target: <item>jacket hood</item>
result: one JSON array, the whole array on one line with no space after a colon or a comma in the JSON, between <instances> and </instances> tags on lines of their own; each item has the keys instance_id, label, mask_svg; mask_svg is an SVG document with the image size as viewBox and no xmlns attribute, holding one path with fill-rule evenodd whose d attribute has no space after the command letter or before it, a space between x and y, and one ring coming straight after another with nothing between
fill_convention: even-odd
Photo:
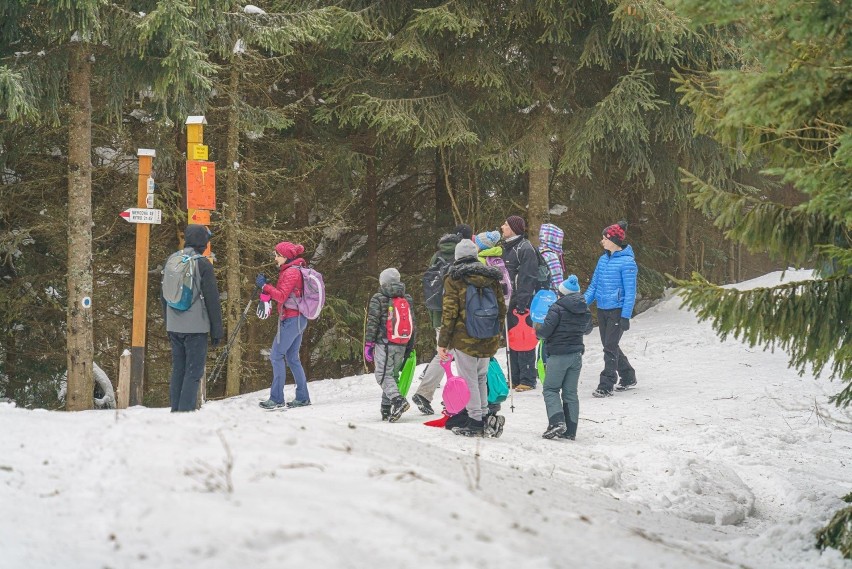
<instances>
[{"instance_id":1,"label":"jacket hood","mask_svg":"<svg viewBox=\"0 0 852 569\"><path fill-rule=\"evenodd\" d=\"M392 298L397 297L401 297L405 296L405 287L404 283L400 282L391 282L380 286L380 292L386 296Z\"/></svg>"},{"instance_id":2,"label":"jacket hood","mask_svg":"<svg viewBox=\"0 0 852 569\"><path fill-rule=\"evenodd\" d=\"M208 230L205 226L196 224L189 224L185 230L185 247L191 247L200 253L205 250L210 239L210 234Z\"/></svg>"},{"instance_id":3,"label":"jacket hood","mask_svg":"<svg viewBox=\"0 0 852 569\"><path fill-rule=\"evenodd\" d=\"M497 246L486 249L480 250L478 254L479 257L501 257L503 253L503 249L502 246Z\"/></svg>"},{"instance_id":4,"label":"jacket hood","mask_svg":"<svg viewBox=\"0 0 852 569\"><path fill-rule=\"evenodd\" d=\"M451 278L458 280L467 279L478 276L493 280L499 282L502 277L501 271L495 267L485 265L478 261L476 257L465 257L458 260L449 267L448 274Z\"/></svg>"},{"instance_id":5,"label":"jacket hood","mask_svg":"<svg viewBox=\"0 0 852 569\"><path fill-rule=\"evenodd\" d=\"M556 301L556 304L570 312L581 314L585 313L588 309L587 305L583 296L580 292L573 292L564 296Z\"/></svg>"},{"instance_id":6,"label":"jacket hood","mask_svg":"<svg viewBox=\"0 0 852 569\"><path fill-rule=\"evenodd\" d=\"M450 255L454 255L455 247L461 240L463 238L457 234L453 233L443 235L439 240L437 245L439 251Z\"/></svg>"},{"instance_id":7,"label":"jacket hood","mask_svg":"<svg viewBox=\"0 0 852 569\"><path fill-rule=\"evenodd\" d=\"M557 253L562 253L562 245L564 237L564 231L558 227L552 224L542 224L539 233L539 238L540 248L545 247Z\"/></svg>"}]
</instances>

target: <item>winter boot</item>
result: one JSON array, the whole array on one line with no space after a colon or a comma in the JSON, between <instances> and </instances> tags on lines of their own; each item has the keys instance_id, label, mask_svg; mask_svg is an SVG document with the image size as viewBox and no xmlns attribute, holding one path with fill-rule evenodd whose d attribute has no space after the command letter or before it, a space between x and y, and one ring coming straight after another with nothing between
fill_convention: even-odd
<instances>
[{"instance_id":1,"label":"winter boot","mask_svg":"<svg viewBox=\"0 0 852 569\"><path fill-rule=\"evenodd\" d=\"M610 397L613 395L613 391L602 388L598 388L592 393L593 397L598 398L603 398Z\"/></svg>"},{"instance_id":2,"label":"winter boot","mask_svg":"<svg viewBox=\"0 0 852 569\"><path fill-rule=\"evenodd\" d=\"M434 411L429 401L423 396L419 394L415 394L412 398L412 401L418 408L423 415L433 415Z\"/></svg>"},{"instance_id":3,"label":"winter boot","mask_svg":"<svg viewBox=\"0 0 852 569\"><path fill-rule=\"evenodd\" d=\"M559 437L566 439L575 440L577 427L577 423L569 420L566 426L566 431Z\"/></svg>"},{"instance_id":4,"label":"winter boot","mask_svg":"<svg viewBox=\"0 0 852 569\"><path fill-rule=\"evenodd\" d=\"M302 400L294 399L286 403L288 408L294 408L301 407L310 406L311 404L310 400Z\"/></svg>"},{"instance_id":5,"label":"winter boot","mask_svg":"<svg viewBox=\"0 0 852 569\"><path fill-rule=\"evenodd\" d=\"M565 422L551 423L542 435L543 438L548 439L552 439L562 435L564 432L565 434L567 428Z\"/></svg>"},{"instance_id":6,"label":"winter boot","mask_svg":"<svg viewBox=\"0 0 852 569\"><path fill-rule=\"evenodd\" d=\"M575 439L577 429L578 421L577 417L572 418L569 411L567 404L563 403L563 407L564 415L565 420L567 429L561 436L563 438L573 440Z\"/></svg>"},{"instance_id":7,"label":"winter boot","mask_svg":"<svg viewBox=\"0 0 852 569\"><path fill-rule=\"evenodd\" d=\"M391 413L391 405L389 404L382 404L380 408L381 410L381 417L382 421L388 421Z\"/></svg>"},{"instance_id":8,"label":"winter boot","mask_svg":"<svg viewBox=\"0 0 852 569\"><path fill-rule=\"evenodd\" d=\"M403 413L407 411L410 407L409 402L405 398L401 397L396 397L392 402L390 414L388 420L389 422L393 423L398 421Z\"/></svg>"},{"instance_id":9,"label":"winter boot","mask_svg":"<svg viewBox=\"0 0 852 569\"><path fill-rule=\"evenodd\" d=\"M619 392L629 390L627 389L632 389L636 387L638 382L634 379L631 381L626 381L622 378L621 382L615 386L614 390Z\"/></svg>"},{"instance_id":10,"label":"winter boot","mask_svg":"<svg viewBox=\"0 0 852 569\"><path fill-rule=\"evenodd\" d=\"M263 409L268 410L285 410L286 408L285 403L278 403L270 399L259 402L259 406Z\"/></svg>"},{"instance_id":11,"label":"winter boot","mask_svg":"<svg viewBox=\"0 0 852 569\"><path fill-rule=\"evenodd\" d=\"M502 435L506 417L494 414L488 414L484 420L483 436L488 437L498 438Z\"/></svg>"},{"instance_id":12,"label":"winter boot","mask_svg":"<svg viewBox=\"0 0 852 569\"><path fill-rule=\"evenodd\" d=\"M464 426L453 428L452 430L454 434L470 437L483 437L484 425L482 420L477 420L470 418Z\"/></svg>"}]
</instances>

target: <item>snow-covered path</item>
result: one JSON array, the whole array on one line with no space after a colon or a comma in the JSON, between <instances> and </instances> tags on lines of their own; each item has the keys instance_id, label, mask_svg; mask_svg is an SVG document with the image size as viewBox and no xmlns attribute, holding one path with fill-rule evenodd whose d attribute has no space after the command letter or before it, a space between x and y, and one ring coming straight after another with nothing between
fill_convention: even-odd
<instances>
[{"instance_id":1,"label":"snow-covered path","mask_svg":"<svg viewBox=\"0 0 852 569\"><path fill-rule=\"evenodd\" d=\"M622 345L638 372L639 388L601 401L591 397L602 362L597 330L588 338L580 389L581 417L577 442L541 440L546 421L540 390L514 395L514 413L504 404L507 425L502 439L472 440L426 426L414 407L396 425L378 421L379 389L371 375L310 383L313 406L284 412L265 412L256 407L264 392L207 404L199 413L182 415L146 408L71 414L0 407L0 568L251 567L438 567L469 568L651 567L851 568L835 551L813 550L813 533L840 507L852 481L852 433L818 417L814 408L842 417L825 399L840 386L789 371L784 354L750 349L737 341L720 342L710 328L670 299L636 318ZM753 286L778 282L779 273L743 284ZM789 271L786 280L809 278L806 272Z\"/></svg>"}]
</instances>

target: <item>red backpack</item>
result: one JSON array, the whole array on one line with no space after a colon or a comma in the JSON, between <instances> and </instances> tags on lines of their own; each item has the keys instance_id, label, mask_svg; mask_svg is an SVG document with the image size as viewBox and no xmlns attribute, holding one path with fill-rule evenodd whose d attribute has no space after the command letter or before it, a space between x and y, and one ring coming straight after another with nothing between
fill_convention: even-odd
<instances>
[{"instance_id":1,"label":"red backpack","mask_svg":"<svg viewBox=\"0 0 852 569\"><path fill-rule=\"evenodd\" d=\"M413 332L413 319L410 306L407 300L403 297L392 297L388 307L387 328L387 338L390 343L404 345L408 343L412 336Z\"/></svg>"}]
</instances>

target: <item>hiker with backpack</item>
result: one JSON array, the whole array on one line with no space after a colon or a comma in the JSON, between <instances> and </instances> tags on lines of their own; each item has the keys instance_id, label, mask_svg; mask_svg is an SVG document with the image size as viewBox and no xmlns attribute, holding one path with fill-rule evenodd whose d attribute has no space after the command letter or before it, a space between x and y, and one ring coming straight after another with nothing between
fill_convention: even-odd
<instances>
[{"instance_id":1,"label":"hiker with backpack","mask_svg":"<svg viewBox=\"0 0 852 569\"><path fill-rule=\"evenodd\" d=\"M504 295L504 299L507 305L510 303L512 292L512 286L510 277L505 263L502 258L503 249L500 244L501 234L497 231L490 231L477 234L473 240L479 249L478 258L484 265L497 267L501 274L500 282Z\"/></svg>"},{"instance_id":2,"label":"hiker with backpack","mask_svg":"<svg viewBox=\"0 0 852 569\"><path fill-rule=\"evenodd\" d=\"M622 351L619 345L622 336L629 328L636 297L638 271L632 247L626 243L626 221L620 221L603 229L601 242L604 252L599 259L589 286L584 294L587 306L597 302L597 314L600 336L604 353L604 369L601 373L598 387L593 393L594 397L602 398L612 396L613 390L622 391L632 388L637 384L635 371Z\"/></svg>"},{"instance_id":3,"label":"hiker with backpack","mask_svg":"<svg viewBox=\"0 0 852 569\"><path fill-rule=\"evenodd\" d=\"M513 289L511 299L509 303L506 327L507 333L517 326L521 317L530 327L529 309L531 301L539 285L539 253L525 237L526 227L525 220L516 214L508 217L501 227L503 239L503 253L502 257L511 280ZM509 352L511 382L514 389L519 392L536 389L537 376L535 348L523 350L514 349L509 341L507 348ZM544 286L549 287L549 275Z\"/></svg>"},{"instance_id":4,"label":"hiker with backpack","mask_svg":"<svg viewBox=\"0 0 852 569\"><path fill-rule=\"evenodd\" d=\"M458 375L465 379L470 393L470 398L466 406L468 418L464 425L452 429L455 434L467 436L501 436L506 417L488 413L487 375L490 359L498 350L500 338L500 325L506 315L506 306L500 281L501 273L496 267L484 265L478 260L478 248L473 241L464 239L455 248L455 260L447 274L443 299L442 322L438 342L438 355L443 362L450 359L450 349L457 365Z\"/></svg>"},{"instance_id":5,"label":"hiker with backpack","mask_svg":"<svg viewBox=\"0 0 852 569\"><path fill-rule=\"evenodd\" d=\"M364 357L366 361L374 363L374 368L376 379L382 390L380 411L382 421L397 422L403 413L410 408L410 404L400 393L397 382L399 374L415 345L416 338L413 311L413 300L405 291L405 285L401 282L398 270L394 268L389 268L382 271L379 277L379 291L372 296L369 302L365 335Z\"/></svg>"},{"instance_id":6,"label":"hiker with backpack","mask_svg":"<svg viewBox=\"0 0 852 569\"><path fill-rule=\"evenodd\" d=\"M450 266L455 260L455 247L463 239L471 240L473 234L471 226L465 224L460 224L450 233L443 235L438 242L438 249L431 259L423 278L424 297L427 310L430 316L431 323L436 333L436 343L441 327L442 303L444 288L444 279ZM435 392L444 376L437 353L423 371L418 389L412 397L412 401L424 415L431 415L435 413L431 405Z\"/></svg>"},{"instance_id":7,"label":"hiker with backpack","mask_svg":"<svg viewBox=\"0 0 852 569\"><path fill-rule=\"evenodd\" d=\"M544 341L543 348L547 354L546 373L542 390L548 419L548 426L541 437L546 439L561 438L575 440L579 416L578 381L582 366L582 357L585 349L583 336L589 334L593 329L591 315L584 298L580 293L580 287L576 275L570 275L568 279L559 285L558 290L560 297L549 309L542 325L537 332L538 337Z\"/></svg>"},{"instance_id":8,"label":"hiker with backpack","mask_svg":"<svg viewBox=\"0 0 852 569\"><path fill-rule=\"evenodd\" d=\"M269 284L264 274L258 274L255 283L261 294L261 300L275 300L278 306L279 323L269 356L272 365L273 377L269 398L259 404L262 409L272 410L307 406L311 404L305 372L300 360L300 349L308 318L300 312L298 300L303 294L304 286L303 274L300 269L308 264L302 256L305 250L304 246L285 241L277 244L274 250L274 258L279 270L276 285ZM295 398L285 404L284 389L287 367L291 370L296 385Z\"/></svg>"},{"instance_id":9,"label":"hiker with backpack","mask_svg":"<svg viewBox=\"0 0 852 569\"><path fill-rule=\"evenodd\" d=\"M204 225L189 224L186 228L184 236L184 249L174 253L167 259L163 273L161 299L167 332L171 346L172 358L172 370L170 380L170 403L172 412L195 411L200 380L204 373L207 350L208 334L213 346L217 346L224 337L222 314L218 289L212 264L203 254L209 241L210 233Z\"/></svg>"},{"instance_id":10,"label":"hiker with backpack","mask_svg":"<svg viewBox=\"0 0 852 569\"><path fill-rule=\"evenodd\" d=\"M541 225L539 232L539 242L538 251L546 262L550 271L551 283L551 290L556 291L564 279L564 269L565 271L562 246L564 235L564 231L554 224L546 223Z\"/></svg>"}]
</instances>

